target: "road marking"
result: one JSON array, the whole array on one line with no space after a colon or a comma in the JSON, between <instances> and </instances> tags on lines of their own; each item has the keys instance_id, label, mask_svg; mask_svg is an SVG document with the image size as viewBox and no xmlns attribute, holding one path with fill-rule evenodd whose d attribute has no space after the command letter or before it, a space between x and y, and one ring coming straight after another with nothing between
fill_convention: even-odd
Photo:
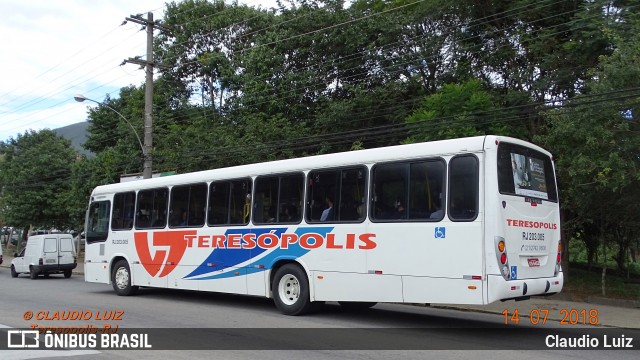
<instances>
[{"instance_id":1,"label":"road marking","mask_svg":"<svg viewBox=\"0 0 640 360\"><path fill-rule=\"evenodd\" d=\"M22 360L29 359L50 358L65 357L87 355L99 354L101 352L94 350L0 350L0 358L4 360Z\"/></svg>"}]
</instances>

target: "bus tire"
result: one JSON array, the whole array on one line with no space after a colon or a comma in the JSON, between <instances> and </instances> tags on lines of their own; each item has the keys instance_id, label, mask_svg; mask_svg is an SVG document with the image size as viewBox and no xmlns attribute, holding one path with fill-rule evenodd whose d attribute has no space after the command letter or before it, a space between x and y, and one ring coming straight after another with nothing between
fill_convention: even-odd
<instances>
[{"instance_id":1,"label":"bus tire","mask_svg":"<svg viewBox=\"0 0 640 360\"><path fill-rule=\"evenodd\" d=\"M368 309L376 305L378 303L376 302L358 302L344 301L340 301L339 303L341 307L345 310L350 311L360 311Z\"/></svg>"},{"instance_id":2,"label":"bus tire","mask_svg":"<svg viewBox=\"0 0 640 360\"><path fill-rule=\"evenodd\" d=\"M135 294L138 290L138 286L132 286L131 281L131 273L129 263L125 260L119 260L114 266L112 272L111 279L113 288L117 295L122 296L130 296Z\"/></svg>"},{"instance_id":3,"label":"bus tire","mask_svg":"<svg viewBox=\"0 0 640 360\"><path fill-rule=\"evenodd\" d=\"M272 288L273 296L276 307L284 314L293 316L305 314L311 310L312 304L310 300L309 283L305 272L300 266L293 264L286 264L277 270L273 279Z\"/></svg>"},{"instance_id":4,"label":"bus tire","mask_svg":"<svg viewBox=\"0 0 640 360\"><path fill-rule=\"evenodd\" d=\"M11 277L13 278L17 278L18 276L18 274L15 269L14 265L11 265Z\"/></svg>"},{"instance_id":5,"label":"bus tire","mask_svg":"<svg viewBox=\"0 0 640 360\"><path fill-rule=\"evenodd\" d=\"M33 279L37 279L38 272L32 267L30 267L30 277L33 281Z\"/></svg>"},{"instance_id":6,"label":"bus tire","mask_svg":"<svg viewBox=\"0 0 640 360\"><path fill-rule=\"evenodd\" d=\"M65 278L70 278L72 275L72 270L66 269L68 270L64 270L64 274L63 272Z\"/></svg>"}]
</instances>

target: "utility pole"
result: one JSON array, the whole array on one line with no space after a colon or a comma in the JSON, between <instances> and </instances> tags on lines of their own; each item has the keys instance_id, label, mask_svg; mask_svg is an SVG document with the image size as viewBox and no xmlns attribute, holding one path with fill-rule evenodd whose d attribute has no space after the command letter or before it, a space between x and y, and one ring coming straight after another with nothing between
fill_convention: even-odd
<instances>
[{"instance_id":1,"label":"utility pole","mask_svg":"<svg viewBox=\"0 0 640 360\"><path fill-rule=\"evenodd\" d=\"M143 171L143 178L147 179L152 177L152 160L151 153L153 146L153 120L152 116L153 108L153 73L154 67L164 67L163 65L154 62L153 49L153 38L154 28L158 28L167 31L169 30L158 23L154 22L153 17L153 13L148 12L147 19L143 19L141 14L129 17L126 17L126 21L131 21L142 25L146 27L147 35L147 51L146 60L141 60L140 57L131 58L124 60L123 64L128 63L132 63L137 64L146 69L145 96L144 142L143 153L144 162Z\"/></svg>"}]
</instances>

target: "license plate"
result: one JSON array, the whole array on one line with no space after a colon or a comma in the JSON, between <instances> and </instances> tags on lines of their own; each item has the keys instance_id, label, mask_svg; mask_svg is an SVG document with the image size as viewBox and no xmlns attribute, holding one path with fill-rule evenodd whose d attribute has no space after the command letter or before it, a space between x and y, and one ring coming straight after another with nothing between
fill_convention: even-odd
<instances>
[{"instance_id":1,"label":"license plate","mask_svg":"<svg viewBox=\"0 0 640 360\"><path fill-rule=\"evenodd\" d=\"M538 258L528 258L528 261L529 267L538 267L540 266L540 262Z\"/></svg>"}]
</instances>

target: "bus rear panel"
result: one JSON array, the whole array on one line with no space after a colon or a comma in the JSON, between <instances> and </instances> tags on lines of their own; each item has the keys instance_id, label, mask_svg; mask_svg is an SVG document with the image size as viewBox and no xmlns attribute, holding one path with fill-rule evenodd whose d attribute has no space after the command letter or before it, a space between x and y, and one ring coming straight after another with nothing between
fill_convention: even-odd
<instances>
[{"instance_id":1,"label":"bus rear panel","mask_svg":"<svg viewBox=\"0 0 640 360\"><path fill-rule=\"evenodd\" d=\"M509 299L524 299L532 295L541 295L557 293L562 289L563 279L560 265L561 253L560 242L561 236L558 197L553 164L550 154L543 150L526 143L511 139L501 142L496 139L497 149L487 153L487 157L496 156L495 169L497 176L497 184L489 181L487 186L496 188L487 189L487 194L498 194L487 202L487 225L486 240L487 246L488 302Z\"/></svg>"}]
</instances>

